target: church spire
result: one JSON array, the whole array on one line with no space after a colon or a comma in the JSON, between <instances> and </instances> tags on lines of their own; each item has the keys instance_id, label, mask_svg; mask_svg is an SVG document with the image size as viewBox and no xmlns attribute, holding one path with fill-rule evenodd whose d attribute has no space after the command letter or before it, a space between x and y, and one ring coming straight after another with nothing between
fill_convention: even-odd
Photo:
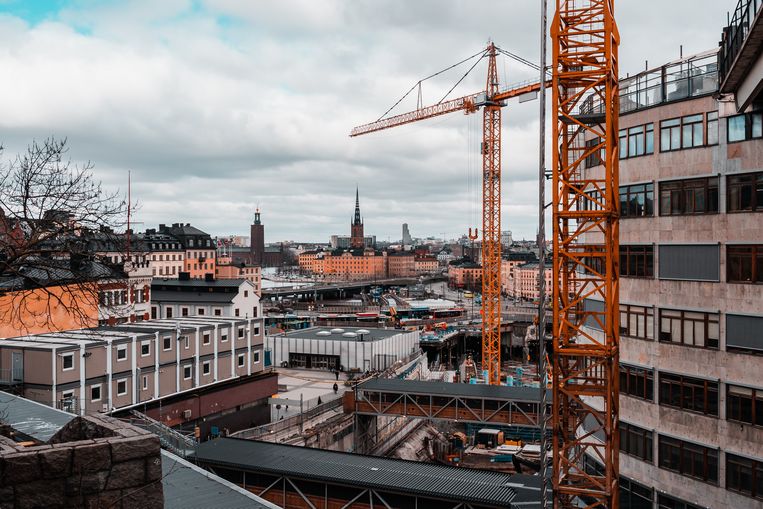
<instances>
[{"instance_id":1,"label":"church spire","mask_svg":"<svg viewBox=\"0 0 763 509\"><path fill-rule=\"evenodd\" d=\"M357 186L356 187L356 202L355 207L354 220L353 224L356 225L361 225L362 223L360 212L359 201L359 190Z\"/></svg>"}]
</instances>

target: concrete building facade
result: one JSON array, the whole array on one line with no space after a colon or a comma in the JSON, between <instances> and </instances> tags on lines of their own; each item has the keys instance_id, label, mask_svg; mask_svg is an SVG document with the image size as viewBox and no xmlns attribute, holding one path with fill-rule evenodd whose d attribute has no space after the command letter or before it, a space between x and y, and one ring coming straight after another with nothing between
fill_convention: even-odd
<instances>
[{"instance_id":1,"label":"concrete building facade","mask_svg":"<svg viewBox=\"0 0 763 509\"><path fill-rule=\"evenodd\" d=\"M153 320L129 324L10 338L0 342L0 369L20 367L20 389L24 397L61 409L80 414L103 412L153 401L184 391L264 370L262 318L186 317L169 320Z\"/></svg>"},{"instance_id":2,"label":"concrete building facade","mask_svg":"<svg viewBox=\"0 0 763 509\"><path fill-rule=\"evenodd\" d=\"M621 502L631 507L688 508L763 507L763 335L763 150L763 112L758 101L738 112L733 97L719 96L716 51L685 58L621 81L619 162L620 186L620 446ZM585 162L587 175L601 175L600 154L592 153ZM604 303L588 299L584 308L599 311ZM586 330L595 338L602 335L593 319ZM587 469L598 469L595 459L586 457Z\"/></svg>"}]
</instances>

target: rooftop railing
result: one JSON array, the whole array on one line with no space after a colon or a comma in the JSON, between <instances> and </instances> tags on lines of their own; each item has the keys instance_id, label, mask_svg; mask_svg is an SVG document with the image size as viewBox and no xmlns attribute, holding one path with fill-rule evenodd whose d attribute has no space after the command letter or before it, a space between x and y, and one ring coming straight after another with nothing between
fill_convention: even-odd
<instances>
[{"instance_id":1,"label":"rooftop railing","mask_svg":"<svg viewBox=\"0 0 763 509\"><path fill-rule=\"evenodd\" d=\"M724 81L735 61L737 56L741 50L755 20L763 5L763 0L739 0L736 8L729 24L724 30L718 57L720 82Z\"/></svg>"}]
</instances>

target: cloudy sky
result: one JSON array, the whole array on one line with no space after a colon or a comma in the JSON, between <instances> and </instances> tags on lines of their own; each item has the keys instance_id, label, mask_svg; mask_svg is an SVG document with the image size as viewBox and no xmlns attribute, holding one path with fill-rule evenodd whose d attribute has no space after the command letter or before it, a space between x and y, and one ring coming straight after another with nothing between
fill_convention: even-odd
<instances>
[{"instance_id":1,"label":"cloudy sky","mask_svg":"<svg viewBox=\"0 0 763 509\"><path fill-rule=\"evenodd\" d=\"M72 160L94 162L96 177L109 187L125 190L128 170L133 172L133 195L140 201L136 228L153 227L160 223L189 222L214 235L246 234L256 206L261 206L267 240L327 241L330 234L348 234L358 184L367 234L394 241L400 238L400 223L408 222L413 236L459 236L478 221L480 116L455 114L358 138L348 138L351 127L375 120L420 79L480 51L490 39L499 46L537 63L539 56L539 0L132 0L0 0L0 142L5 146L4 161L23 149L30 140L51 136L68 138ZM616 13L621 35L621 76L677 58L681 44L685 55L717 47L723 22L738 0L619 0ZM537 221L537 172L538 102L511 104L503 110L503 228L513 230L515 238L534 238ZM468 68L462 66L426 82L422 88L423 104L436 103ZM498 69L502 83L514 83L535 77L535 71L502 57ZM485 65L478 65L452 94L458 96L484 89ZM394 111L403 112L417 107L414 93Z\"/></svg>"}]
</instances>

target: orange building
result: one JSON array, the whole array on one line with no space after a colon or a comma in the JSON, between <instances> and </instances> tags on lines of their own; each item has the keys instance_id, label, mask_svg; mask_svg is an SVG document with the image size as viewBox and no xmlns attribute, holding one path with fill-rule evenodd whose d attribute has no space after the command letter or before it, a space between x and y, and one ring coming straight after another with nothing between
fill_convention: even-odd
<instances>
[{"instance_id":1,"label":"orange building","mask_svg":"<svg viewBox=\"0 0 763 509\"><path fill-rule=\"evenodd\" d=\"M99 313L98 300L98 286L94 282L91 290L87 285L60 285L26 290L0 291L0 338L18 337L23 335L62 331L97 326Z\"/></svg>"},{"instance_id":2,"label":"orange building","mask_svg":"<svg viewBox=\"0 0 763 509\"><path fill-rule=\"evenodd\" d=\"M472 262L462 262L464 263L450 264L448 272L448 283L451 288L455 288L471 290L479 290L481 286L482 268L481 266Z\"/></svg>"},{"instance_id":3,"label":"orange building","mask_svg":"<svg viewBox=\"0 0 763 509\"><path fill-rule=\"evenodd\" d=\"M397 277L411 277L416 275L415 255L411 252L395 252L388 255L388 276L392 278Z\"/></svg>"},{"instance_id":4,"label":"orange building","mask_svg":"<svg viewBox=\"0 0 763 509\"><path fill-rule=\"evenodd\" d=\"M245 279L252 283L257 294L261 297L261 268L259 265L247 264L233 264L231 256L221 256L216 259L215 274L215 279Z\"/></svg>"},{"instance_id":5,"label":"orange building","mask_svg":"<svg viewBox=\"0 0 763 509\"><path fill-rule=\"evenodd\" d=\"M375 251L371 249L338 250L333 252L317 251L308 251L298 255L298 263L302 270L331 279L346 280L381 279L386 276L386 253Z\"/></svg>"},{"instance_id":6,"label":"orange building","mask_svg":"<svg viewBox=\"0 0 763 509\"><path fill-rule=\"evenodd\" d=\"M436 272L439 267L439 263L436 257L432 256L416 256L414 262L414 266L416 274L432 273Z\"/></svg>"}]
</instances>

